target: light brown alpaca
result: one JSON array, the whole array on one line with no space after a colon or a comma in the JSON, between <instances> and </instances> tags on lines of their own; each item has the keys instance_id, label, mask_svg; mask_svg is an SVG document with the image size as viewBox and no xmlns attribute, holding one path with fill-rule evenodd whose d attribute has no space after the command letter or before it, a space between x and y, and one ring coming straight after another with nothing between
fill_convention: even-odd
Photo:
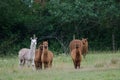
<instances>
[{"instance_id":1,"label":"light brown alpaca","mask_svg":"<svg viewBox=\"0 0 120 80\"><path fill-rule=\"evenodd\" d=\"M35 53L35 60L34 58L35 65L35 67L38 71L38 69L42 69L42 64L41 57L43 50L43 45L41 43Z\"/></svg>"},{"instance_id":2,"label":"light brown alpaca","mask_svg":"<svg viewBox=\"0 0 120 80\"><path fill-rule=\"evenodd\" d=\"M77 44L79 48L83 48L83 43L82 45L81 40L77 39L75 39L71 41L69 45L70 51L70 52L74 49L76 48L76 44Z\"/></svg>"},{"instance_id":3,"label":"light brown alpaca","mask_svg":"<svg viewBox=\"0 0 120 80\"><path fill-rule=\"evenodd\" d=\"M69 45L70 51L70 52L74 49L75 49L76 42L82 49L82 51L81 51L84 58L85 58L86 55L88 51L88 43L87 38L82 38L82 40L76 39L72 40ZM82 41L82 45L81 43Z\"/></svg>"},{"instance_id":4,"label":"light brown alpaca","mask_svg":"<svg viewBox=\"0 0 120 80\"><path fill-rule=\"evenodd\" d=\"M74 64L74 68L77 69L77 68L80 69L80 65L82 60L82 52L80 51L82 51L79 45L77 44L76 43L75 47L71 52L71 56Z\"/></svg>"},{"instance_id":5,"label":"light brown alpaca","mask_svg":"<svg viewBox=\"0 0 120 80\"><path fill-rule=\"evenodd\" d=\"M51 67L52 67L53 55L53 53L49 50L48 49L48 43L49 42L45 41L43 43L43 52L41 58L43 66L44 64L44 69Z\"/></svg>"},{"instance_id":6,"label":"light brown alpaca","mask_svg":"<svg viewBox=\"0 0 120 80\"><path fill-rule=\"evenodd\" d=\"M74 64L75 69L77 69L77 67L80 68L80 65L82 58L83 45L82 41L78 39L75 39L71 41L69 45L70 49L71 56Z\"/></svg>"},{"instance_id":7,"label":"light brown alpaca","mask_svg":"<svg viewBox=\"0 0 120 80\"><path fill-rule=\"evenodd\" d=\"M83 48L82 54L84 58L85 58L88 51L88 42L87 38L82 38Z\"/></svg>"}]
</instances>

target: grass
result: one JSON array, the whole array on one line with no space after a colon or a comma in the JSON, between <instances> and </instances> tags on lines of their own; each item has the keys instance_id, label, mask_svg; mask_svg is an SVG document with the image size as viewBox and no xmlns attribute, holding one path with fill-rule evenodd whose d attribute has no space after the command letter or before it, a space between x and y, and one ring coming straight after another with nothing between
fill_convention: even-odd
<instances>
[{"instance_id":1,"label":"grass","mask_svg":"<svg viewBox=\"0 0 120 80\"><path fill-rule=\"evenodd\" d=\"M37 71L33 71L32 68L27 68L26 65L23 69L19 69L18 64L18 58L15 56L11 57L1 57L0 60L0 80L120 80L120 52L115 53L107 52L89 52L91 53L87 55L86 59L83 59L81 65L81 69L77 70L74 69L72 61L70 56L68 55L64 55L54 56L54 60L52 69L43 70Z\"/></svg>"}]
</instances>

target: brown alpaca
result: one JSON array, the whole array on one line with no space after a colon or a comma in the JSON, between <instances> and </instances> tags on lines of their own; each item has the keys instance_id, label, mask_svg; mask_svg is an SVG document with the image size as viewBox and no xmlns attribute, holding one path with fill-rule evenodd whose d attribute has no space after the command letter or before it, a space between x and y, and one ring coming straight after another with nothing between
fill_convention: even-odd
<instances>
[{"instance_id":1,"label":"brown alpaca","mask_svg":"<svg viewBox=\"0 0 120 80\"><path fill-rule=\"evenodd\" d=\"M70 52L74 49L76 48L76 44L77 44L79 48L83 48L83 44L82 44L81 40L77 39L75 39L71 41L69 45L70 51Z\"/></svg>"},{"instance_id":2,"label":"brown alpaca","mask_svg":"<svg viewBox=\"0 0 120 80\"><path fill-rule=\"evenodd\" d=\"M42 64L41 57L43 50L43 45L41 43L40 45L36 51L35 54L35 59L34 60L36 69L39 70L37 69L42 69Z\"/></svg>"},{"instance_id":3,"label":"brown alpaca","mask_svg":"<svg viewBox=\"0 0 120 80\"><path fill-rule=\"evenodd\" d=\"M82 56L81 51L82 51L79 45L77 44L76 43L75 47L71 52L71 56L74 64L74 68L77 69L77 68L80 69L80 65L82 60Z\"/></svg>"},{"instance_id":4,"label":"brown alpaca","mask_svg":"<svg viewBox=\"0 0 120 80\"><path fill-rule=\"evenodd\" d=\"M49 50L48 49L48 43L49 42L45 41L43 43L43 52L41 58L43 66L44 64L44 69L51 67L52 67L53 55L53 53Z\"/></svg>"},{"instance_id":5,"label":"brown alpaca","mask_svg":"<svg viewBox=\"0 0 120 80\"><path fill-rule=\"evenodd\" d=\"M86 38L82 38L83 47L82 54L84 58L85 58L88 51L88 42Z\"/></svg>"}]
</instances>

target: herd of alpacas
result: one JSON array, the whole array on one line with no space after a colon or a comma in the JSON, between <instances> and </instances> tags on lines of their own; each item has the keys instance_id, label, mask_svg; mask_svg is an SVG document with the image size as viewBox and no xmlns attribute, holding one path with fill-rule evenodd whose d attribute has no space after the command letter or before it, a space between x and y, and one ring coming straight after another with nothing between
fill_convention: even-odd
<instances>
[{"instance_id":1,"label":"herd of alpacas","mask_svg":"<svg viewBox=\"0 0 120 80\"><path fill-rule=\"evenodd\" d=\"M48 41L44 41L39 45L37 49L36 48L37 42L37 38L34 34L33 38L30 38L31 42L30 46L30 50L29 48L23 48L18 52L19 62L20 68L22 68L25 64L29 67L32 66L32 69L35 70L39 70L43 69L50 68L52 67L53 57L54 57L53 52L48 49ZM88 51L88 40L86 38L82 38L82 40L78 39L74 39L70 42L69 46L71 57L73 61L74 67L76 69L80 69L80 65L82 60L82 57L86 58L85 57Z\"/></svg>"}]
</instances>

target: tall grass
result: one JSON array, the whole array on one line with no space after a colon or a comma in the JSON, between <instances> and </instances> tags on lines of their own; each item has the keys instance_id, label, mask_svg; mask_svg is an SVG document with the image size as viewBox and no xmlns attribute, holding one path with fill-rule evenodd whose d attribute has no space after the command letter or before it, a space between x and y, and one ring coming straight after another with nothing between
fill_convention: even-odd
<instances>
[{"instance_id":1,"label":"tall grass","mask_svg":"<svg viewBox=\"0 0 120 80\"><path fill-rule=\"evenodd\" d=\"M18 63L18 58L17 56L11 57L1 57L0 60L0 80L120 80L120 52L115 53L107 52L90 52L86 57L86 59L83 59L81 65L81 69L77 70L74 69L73 63L71 59L70 55L60 55L54 56L54 58L53 67L50 69L37 71L33 71L31 67L29 68L26 67L26 66L22 69L19 68Z\"/></svg>"}]
</instances>

